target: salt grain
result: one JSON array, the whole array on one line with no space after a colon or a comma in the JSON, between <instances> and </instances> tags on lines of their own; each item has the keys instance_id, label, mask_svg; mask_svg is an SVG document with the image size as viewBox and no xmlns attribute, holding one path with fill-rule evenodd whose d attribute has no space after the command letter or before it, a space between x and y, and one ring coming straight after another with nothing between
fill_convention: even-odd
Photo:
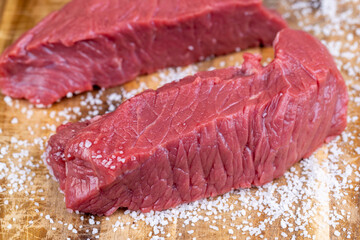
<instances>
[{"instance_id":1,"label":"salt grain","mask_svg":"<svg viewBox=\"0 0 360 240\"><path fill-rule=\"evenodd\" d=\"M89 140L86 140L85 142L85 146L86 148L90 148L92 144Z\"/></svg>"},{"instance_id":2,"label":"salt grain","mask_svg":"<svg viewBox=\"0 0 360 240\"><path fill-rule=\"evenodd\" d=\"M70 225L69 223L68 228L69 231L73 229L73 225L71 223Z\"/></svg>"},{"instance_id":3,"label":"salt grain","mask_svg":"<svg viewBox=\"0 0 360 240\"><path fill-rule=\"evenodd\" d=\"M11 120L11 124L17 124L18 123L18 119L16 117Z\"/></svg>"}]
</instances>

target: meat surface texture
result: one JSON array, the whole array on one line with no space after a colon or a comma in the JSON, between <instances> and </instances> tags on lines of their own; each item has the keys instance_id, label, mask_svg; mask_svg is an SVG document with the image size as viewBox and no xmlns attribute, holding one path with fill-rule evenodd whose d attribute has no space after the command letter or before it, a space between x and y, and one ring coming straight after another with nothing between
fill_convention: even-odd
<instances>
[{"instance_id":1,"label":"meat surface texture","mask_svg":"<svg viewBox=\"0 0 360 240\"><path fill-rule=\"evenodd\" d=\"M271 45L278 31L286 27L286 23L276 12L266 9L260 0L133 0L74 0L62 9L51 14L24 35L4 52L0 58L0 88L4 94L17 98L24 98L35 104L49 105L70 93L77 93L92 90L94 86L106 88L124 83L142 74L147 74L166 67L187 65L213 55L222 55L241 49L263 45Z\"/></svg>"},{"instance_id":2,"label":"meat surface texture","mask_svg":"<svg viewBox=\"0 0 360 240\"><path fill-rule=\"evenodd\" d=\"M64 192L68 208L88 213L109 215L121 207L145 212L170 208L180 204L228 192L233 189L263 185L283 175L285 171L302 158L307 157L323 144L342 132L346 126L347 103L348 99L347 90L343 79L327 49L316 39L305 32L287 29L283 29L274 40L275 60L264 68L260 63L260 57L250 54L243 55L245 60L241 68L229 68L200 73L166 85L156 91L148 90L124 102L113 112L85 122L69 123L58 128L57 133L50 138L45 156L46 161Z\"/></svg>"}]
</instances>

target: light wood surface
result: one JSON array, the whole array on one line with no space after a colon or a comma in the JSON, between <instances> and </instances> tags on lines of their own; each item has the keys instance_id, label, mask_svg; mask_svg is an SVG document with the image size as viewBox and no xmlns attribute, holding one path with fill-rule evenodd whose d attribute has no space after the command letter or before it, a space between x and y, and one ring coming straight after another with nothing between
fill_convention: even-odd
<instances>
[{"instance_id":1,"label":"light wood surface","mask_svg":"<svg viewBox=\"0 0 360 240\"><path fill-rule=\"evenodd\" d=\"M66 119L59 114L67 109L79 106L82 115L69 120L76 121L90 114L88 108L79 104L86 94L82 94L70 99L65 99L48 109L31 109L29 103L23 100L12 101L12 106L4 102L4 96L0 94L0 127L2 131L0 135L0 148L9 146L7 152L0 161L9 167L13 163L18 165L16 177L23 176L32 178L24 180L24 186L28 186L27 193L21 191L10 193L11 185L16 181L8 177L10 173L6 173L0 167L0 187L8 189L0 193L0 239L65 239L69 237L73 239L93 239L98 236L102 239L147 239L153 228L142 222L138 222L139 226L136 230L125 224L124 229L119 229L115 232L112 226L120 218L123 223L134 220L121 209L107 219L103 217L95 216L94 221L102 221L98 226L89 224L90 215L83 215L83 221L78 214L66 212L63 196L58 190L58 183L49 178L47 169L43 164L40 156L43 152L39 138L45 142L49 135L54 132L52 125L57 126ZM360 184L356 182L353 189L344 189L346 196L342 198L341 202L333 196L330 191L324 197L325 204L319 206L325 217L315 213L309 217L309 223L306 227L307 231L318 239L341 239L347 236L344 232L351 231L350 239L360 239L359 191L354 189ZM69 0L0 0L0 52L28 29L32 27L51 11L58 9ZM224 222L219 220L213 225L220 227L219 232L208 227L213 223L200 221L193 226L189 225L183 226L184 221L180 219L175 219L166 226L166 234L171 233L169 239L227 239L235 235L239 239L260 239L260 235L252 236L246 231L237 230L232 224L240 225L246 220L255 226L266 218L266 214L257 217L254 211L246 209L244 215L231 220L231 211L216 215L228 220ZM112 93L128 92L139 87L143 83L152 88L156 88L159 83L153 79L158 75L154 74L149 76L143 76L123 86L110 89L105 91L102 96L104 103L98 105L99 114L103 114L108 107L104 100ZM261 234L263 238L272 239L289 239L293 235L298 239L307 239L300 230L291 232L288 228L281 227L281 217L265 227ZM220 57L197 65L201 71L213 66L217 68L242 63L242 53L235 53L227 56ZM359 156L354 151L360 144L357 137L352 144L338 144L345 153L342 157L349 164L360 167ZM334 209L338 212L345 211L351 215L348 219L338 220L339 225L335 227L331 226L332 217L331 213ZM273 57L273 51L270 47L261 49L252 49L247 51L261 54L265 60ZM325 145L316 155L320 163L327 162L328 145ZM349 112L351 117L358 116L360 108L350 101ZM20 152L19 148L28 149L28 156L18 158L12 155ZM348 131L357 131L360 121L356 121L349 123ZM290 11L288 20L291 26L297 27L296 19ZM279 4L279 11L283 13L288 10L289 4ZM27 141L29 146L20 146L19 142L15 143L14 138L18 140ZM283 177L274 181L280 185L285 184L287 180ZM245 193L255 196L258 189L254 188ZM301 211L303 205L299 202L293 206ZM326 184L330 175L324 175L322 183ZM235 203L237 196L230 195L230 202ZM348 72L343 71L344 79L350 79ZM316 23L320 19L315 17L308 20ZM73 233L69 224L73 225L78 233ZM298 170L302 168L298 163L294 168ZM339 164L341 170L346 169L345 165ZM34 113L28 118L29 109ZM233 229L234 234L229 234L229 228ZM313 15L319 10L315 7L313 11ZM13 124L14 118L18 120L18 124ZM24 175L19 171L30 171ZM93 235L94 227L99 231ZM287 237L280 233L286 232ZM59 116L58 122L54 116ZM235 205L235 210L241 208ZM338 237L336 230L341 233ZM29 160L32 164L26 165ZM280 199L275 193L274 197ZM98 91L93 91L94 96ZM296 221L292 220L295 227ZM215 216L209 216L210 220ZM190 234L191 229L195 232ZM23 163L22 167L19 162Z\"/></svg>"}]
</instances>

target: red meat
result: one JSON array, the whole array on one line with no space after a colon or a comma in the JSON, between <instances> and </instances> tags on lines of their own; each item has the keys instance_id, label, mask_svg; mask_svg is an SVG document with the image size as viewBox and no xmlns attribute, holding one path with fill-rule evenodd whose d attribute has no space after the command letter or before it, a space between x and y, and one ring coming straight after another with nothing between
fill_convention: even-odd
<instances>
[{"instance_id":1,"label":"red meat","mask_svg":"<svg viewBox=\"0 0 360 240\"><path fill-rule=\"evenodd\" d=\"M318 147L343 131L346 125L347 103L348 99L346 87L343 79L327 49L316 39L305 32L287 29L280 31L274 42L275 58L267 67L260 66L260 57L249 54L244 55L245 61L241 68L230 68L200 73L166 85L158 90L148 90L126 101L113 112L86 122L70 123L59 127L56 134L49 139L46 155L46 160L65 194L66 207L84 212L109 215L120 207L144 211L168 209L179 204L225 193L233 189L262 185L279 177L297 161L312 154Z\"/></svg>"},{"instance_id":2,"label":"red meat","mask_svg":"<svg viewBox=\"0 0 360 240\"><path fill-rule=\"evenodd\" d=\"M74 0L62 9L51 14L24 35L4 52L0 58L0 89L5 94L15 98L25 98L35 104L49 105L70 93L78 93L91 90L96 85L105 88L121 84L133 79L140 74L151 73L159 69L171 66L181 66L196 62L212 55L219 55L233 52L237 47L242 49L264 45L271 45L277 32L287 25L278 14L263 7L261 0L182 0L176 1L158 0Z\"/></svg>"}]
</instances>

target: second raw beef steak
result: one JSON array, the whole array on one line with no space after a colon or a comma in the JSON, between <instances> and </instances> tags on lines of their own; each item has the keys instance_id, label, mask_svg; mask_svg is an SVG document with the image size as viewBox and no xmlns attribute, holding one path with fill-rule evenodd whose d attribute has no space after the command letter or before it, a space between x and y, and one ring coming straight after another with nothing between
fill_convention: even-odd
<instances>
[{"instance_id":1,"label":"second raw beef steak","mask_svg":"<svg viewBox=\"0 0 360 240\"><path fill-rule=\"evenodd\" d=\"M212 55L226 54L236 50L263 45L271 45L276 33L287 25L278 14L263 7L261 0L182 0L178 1L164 0L74 0L62 9L46 17L42 22L22 36L17 42L6 50L0 58L0 88L4 94L17 98L25 98L34 104L49 105L70 93L77 93L91 90L94 85L105 88L121 84L131 80L140 74L151 73L159 69L171 66L181 66L196 62Z\"/></svg>"}]
</instances>

